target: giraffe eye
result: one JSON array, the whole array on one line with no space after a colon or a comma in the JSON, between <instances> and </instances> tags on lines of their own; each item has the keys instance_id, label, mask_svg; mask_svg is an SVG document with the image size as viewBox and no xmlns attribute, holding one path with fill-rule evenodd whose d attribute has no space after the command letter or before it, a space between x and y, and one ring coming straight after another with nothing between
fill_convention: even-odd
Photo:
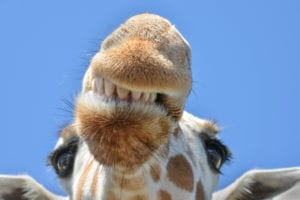
<instances>
[{"instance_id":1,"label":"giraffe eye","mask_svg":"<svg viewBox=\"0 0 300 200\"><path fill-rule=\"evenodd\" d=\"M77 151L79 139L76 137L68 139L62 146L61 146L50 154L48 158L48 164L52 166L54 169L57 175L61 178L65 178L69 177L72 173L73 171L73 167Z\"/></svg>"},{"instance_id":2,"label":"giraffe eye","mask_svg":"<svg viewBox=\"0 0 300 200\"><path fill-rule=\"evenodd\" d=\"M222 144L219 140L215 139L208 139L205 143L207 154L208 161L212 169L217 172L220 173L220 170L223 165L226 161L230 159L231 154L230 152L225 145Z\"/></svg>"},{"instance_id":3,"label":"giraffe eye","mask_svg":"<svg viewBox=\"0 0 300 200\"><path fill-rule=\"evenodd\" d=\"M208 147L207 152L209 158L208 158L210 162L215 169L220 170L221 167L223 163L223 156L222 151L214 146L210 146L212 147Z\"/></svg>"},{"instance_id":4,"label":"giraffe eye","mask_svg":"<svg viewBox=\"0 0 300 200\"><path fill-rule=\"evenodd\" d=\"M57 173L60 177L64 177L68 176L72 173L74 160L75 156L74 153L70 152L64 152L57 156L55 166L56 164L55 168Z\"/></svg>"}]
</instances>

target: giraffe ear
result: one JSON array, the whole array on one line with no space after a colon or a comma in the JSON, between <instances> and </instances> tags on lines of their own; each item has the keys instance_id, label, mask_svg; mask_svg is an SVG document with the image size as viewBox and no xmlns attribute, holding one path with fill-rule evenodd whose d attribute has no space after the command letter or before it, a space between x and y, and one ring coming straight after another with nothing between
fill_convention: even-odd
<instances>
[{"instance_id":1,"label":"giraffe ear","mask_svg":"<svg viewBox=\"0 0 300 200\"><path fill-rule=\"evenodd\" d=\"M300 168L283 168L285 169L265 170L254 170L247 172L233 183L224 189L213 194L213 200L232 200L236 199L243 200L263 200L276 198L278 200L299 199L300 195Z\"/></svg>"},{"instance_id":2,"label":"giraffe ear","mask_svg":"<svg viewBox=\"0 0 300 200\"><path fill-rule=\"evenodd\" d=\"M58 196L52 193L45 189L45 188L32 178L28 176L16 176L0 175L0 200L36 200L40 199L47 200L66 200L69 198Z\"/></svg>"}]
</instances>

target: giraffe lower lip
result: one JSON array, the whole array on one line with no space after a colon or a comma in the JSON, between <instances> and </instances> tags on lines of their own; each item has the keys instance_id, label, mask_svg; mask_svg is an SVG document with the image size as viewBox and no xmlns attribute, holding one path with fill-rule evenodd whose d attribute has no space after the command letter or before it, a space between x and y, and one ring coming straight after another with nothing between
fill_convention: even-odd
<instances>
[{"instance_id":1,"label":"giraffe lower lip","mask_svg":"<svg viewBox=\"0 0 300 200\"><path fill-rule=\"evenodd\" d=\"M78 97L75 110L76 121L75 123L78 129L79 134L89 145L89 149L99 162L108 166L128 166L128 168L134 168L143 164L167 139L169 134L172 130L173 126L169 125L173 123L165 107L156 103L146 103L139 101L133 102L121 100L115 96L110 98L96 94L92 91L83 94Z\"/></svg>"}]
</instances>

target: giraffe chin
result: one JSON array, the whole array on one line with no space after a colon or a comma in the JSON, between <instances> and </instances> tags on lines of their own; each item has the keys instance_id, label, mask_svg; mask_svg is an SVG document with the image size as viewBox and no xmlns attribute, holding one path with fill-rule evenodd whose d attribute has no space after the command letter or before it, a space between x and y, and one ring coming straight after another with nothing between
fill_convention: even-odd
<instances>
[{"instance_id":1,"label":"giraffe chin","mask_svg":"<svg viewBox=\"0 0 300 200\"><path fill-rule=\"evenodd\" d=\"M120 101L117 99L109 99L90 93L82 93L77 99L75 111L75 126L79 135L87 142L90 151L98 162L107 166L124 168L129 170L139 167L158 151L158 149L167 143L169 136L177 126L175 121L168 113L164 107L156 104L149 104L142 102L136 102Z\"/></svg>"}]
</instances>

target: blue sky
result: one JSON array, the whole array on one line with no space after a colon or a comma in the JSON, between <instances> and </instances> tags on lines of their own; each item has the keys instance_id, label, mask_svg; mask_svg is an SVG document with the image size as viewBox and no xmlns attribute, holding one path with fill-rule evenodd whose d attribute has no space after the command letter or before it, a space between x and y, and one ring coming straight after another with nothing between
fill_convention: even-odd
<instances>
[{"instance_id":1,"label":"blue sky","mask_svg":"<svg viewBox=\"0 0 300 200\"><path fill-rule=\"evenodd\" d=\"M300 165L299 154L300 135L299 131L300 95L300 2L296 0L283 1L273 0L255 0L201 1L197 0L183 1L166 0L162 1L148 0L75 1L1 0L0 5L0 123L1 127L0 154L1 159L0 174L21 174L28 173L54 192L62 193L54 174L45 164L46 157L55 144L59 128L73 118L64 100L72 100L80 90L81 79L91 57L98 48L102 40L114 29L132 15L145 12L156 13L169 19L181 32L192 46L193 89L187 101L186 110L203 118L215 119L223 129L220 138L232 149L234 156L233 162L225 167L221 176L219 189L227 185L247 170L255 168L274 168Z\"/></svg>"}]
</instances>

